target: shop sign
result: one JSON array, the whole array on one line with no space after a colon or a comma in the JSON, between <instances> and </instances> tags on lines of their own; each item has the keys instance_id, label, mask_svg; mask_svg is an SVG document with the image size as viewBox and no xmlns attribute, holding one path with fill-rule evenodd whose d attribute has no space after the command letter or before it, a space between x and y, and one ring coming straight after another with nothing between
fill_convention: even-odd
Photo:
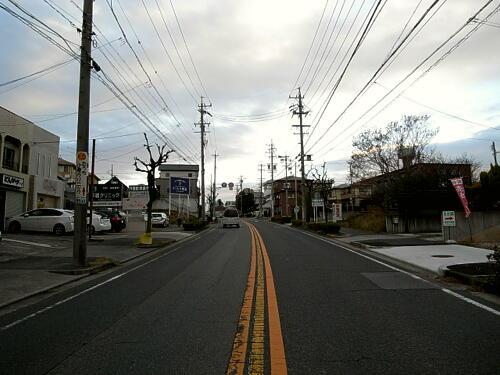
<instances>
[{"instance_id":1,"label":"shop sign","mask_svg":"<svg viewBox=\"0 0 500 375\"><path fill-rule=\"evenodd\" d=\"M171 179L171 190L170 188L171 193L176 194L189 194L189 179L187 178L173 177Z\"/></svg>"},{"instance_id":2,"label":"shop sign","mask_svg":"<svg viewBox=\"0 0 500 375\"><path fill-rule=\"evenodd\" d=\"M3 185L12 186L18 188L23 188L24 186L24 178L5 174L3 174L1 180L1 181Z\"/></svg>"}]
</instances>

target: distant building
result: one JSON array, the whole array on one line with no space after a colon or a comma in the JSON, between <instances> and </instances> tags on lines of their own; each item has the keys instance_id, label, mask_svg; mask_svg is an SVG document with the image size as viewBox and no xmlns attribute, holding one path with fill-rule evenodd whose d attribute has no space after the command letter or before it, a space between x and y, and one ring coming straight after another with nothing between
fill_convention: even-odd
<instances>
[{"instance_id":1,"label":"distant building","mask_svg":"<svg viewBox=\"0 0 500 375\"><path fill-rule=\"evenodd\" d=\"M155 181L160 193L160 198L154 202L153 207L156 210L160 210L170 214L174 211L181 216L198 216L199 200L199 190L197 186L199 171L199 165L179 164L163 164L159 166L160 176Z\"/></svg>"},{"instance_id":2,"label":"distant building","mask_svg":"<svg viewBox=\"0 0 500 375\"><path fill-rule=\"evenodd\" d=\"M128 197L128 193L129 189L124 183L115 176L114 176L105 183L101 184L97 184L93 186L93 206L101 208L109 208L122 209L123 199Z\"/></svg>"},{"instance_id":3,"label":"distant building","mask_svg":"<svg viewBox=\"0 0 500 375\"><path fill-rule=\"evenodd\" d=\"M128 197L123 199L123 203L122 210L129 212L141 212L146 210L146 206L149 200L149 194L148 185L144 184L139 184L137 185L130 185L128 188Z\"/></svg>"},{"instance_id":4,"label":"distant building","mask_svg":"<svg viewBox=\"0 0 500 375\"><path fill-rule=\"evenodd\" d=\"M62 208L64 199L64 183L57 178L59 146L60 140L58 136L39 127L33 123L11 112L4 108L0 107L0 228L4 230L5 217L15 215L36 208Z\"/></svg>"}]
</instances>

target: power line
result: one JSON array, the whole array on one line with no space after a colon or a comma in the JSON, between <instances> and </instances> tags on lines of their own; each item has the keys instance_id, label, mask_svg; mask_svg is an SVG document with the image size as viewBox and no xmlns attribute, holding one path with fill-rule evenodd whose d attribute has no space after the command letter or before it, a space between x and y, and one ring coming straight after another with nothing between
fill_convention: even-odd
<instances>
[{"instance_id":1,"label":"power line","mask_svg":"<svg viewBox=\"0 0 500 375\"><path fill-rule=\"evenodd\" d=\"M392 92L410 77L433 56L447 44L451 40L462 31L465 27L471 23L473 19L487 7L493 0L489 0L476 12L474 16L468 19L464 24L442 43L429 55L401 80L388 92L362 114L362 115L352 122L341 132L337 136L343 133L368 114L375 107L389 96ZM469 31L459 40L445 52L432 64L423 72L408 86L389 102L369 120L362 125L365 125L396 100L399 96L427 74L431 70L444 60L476 31L483 25L477 24L474 28ZM487 20L489 18L499 11L500 6L496 6L486 17ZM335 145L321 154L323 155L329 152L335 148Z\"/></svg>"}]
</instances>

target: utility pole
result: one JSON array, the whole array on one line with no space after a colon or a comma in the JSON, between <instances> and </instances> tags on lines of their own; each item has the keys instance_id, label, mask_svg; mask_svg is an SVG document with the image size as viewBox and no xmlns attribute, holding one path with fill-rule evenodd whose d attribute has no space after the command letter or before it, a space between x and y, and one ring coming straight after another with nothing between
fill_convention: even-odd
<instances>
[{"instance_id":1,"label":"utility pole","mask_svg":"<svg viewBox=\"0 0 500 375\"><path fill-rule=\"evenodd\" d=\"M92 48L92 32L93 0L84 0L82 20L79 94L78 119L76 155L76 163L75 190L76 200L74 216L73 261L75 265L81 266L85 266L87 262L87 243L86 239L87 221L87 204L88 188L87 184L88 170L88 154L89 132L90 104L90 77L92 66L91 50Z\"/></svg>"},{"instance_id":2,"label":"utility pole","mask_svg":"<svg viewBox=\"0 0 500 375\"><path fill-rule=\"evenodd\" d=\"M287 155L282 155L284 156L279 155L278 156L283 163L284 160L285 166L285 198L286 202L285 207L285 215L288 216L289 216L289 210L288 191L289 187L288 186L288 162L290 157Z\"/></svg>"},{"instance_id":3,"label":"utility pole","mask_svg":"<svg viewBox=\"0 0 500 375\"><path fill-rule=\"evenodd\" d=\"M271 163L269 167L271 171L271 218L274 217L274 171L275 167L274 160L274 154L275 150L276 150L272 141L271 139L271 143L269 147L269 151Z\"/></svg>"},{"instance_id":4,"label":"utility pole","mask_svg":"<svg viewBox=\"0 0 500 375\"><path fill-rule=\"evenodd\" d=\"M295 207L298 207L298 202L297 185L297 163L295 160L294 166L295 164L294 181L294 187L295 203ZM295 219L298 220L298 215L299 214L295 213Z\"/></svg>"},{"instance_id":5,"label":"utility pole","mask_svg":"<svg viewBox=\"0 0 500 375\"><path fill-rule=\"evenodd\" d=\"M500 153L500 151L496 151L496 145L494 141L492 141L492 145L491 147L493 155L495 166L498 166L497 158L497 154Z\"/></svg>"},{"instance_id":6,"label":"utility pole","mask_svg":"<svg viewBox=\"0 0 500 375\"><path fill-rule=\"evenodd\" d=\"M95 172L95 153L96 141L94 138L92 141L92 148L91 169L91 180L89 186L89 201L90 223L90 229L88 233L88 239L91 240L92 230L92 218L91 220L93 213L93 199Z\"/></svg>"},{"instance_id":7,"label":"utility pole","mask_svg":"<svg viewBox=\"0 0 500 375\"><path fill-rule=\"evenodd\" d=\"M206 143L205 136L206 131L204 127L210 125L209 121L205 123L204 116L206 114L213 116L205 109L212 106L211 104L205 104L202 95L200 105L198 105L198 112L200 112L200 122L194 125L200 125L201 142L200 140L201 150L201 221L205 222L206 218L205 195L205 164L204 166L205 148Z\"/></svg>"},{"instance_id":8,"label":"utility pole","mask_svg":"<svg viewBox=\"0 0 500 375\"><path fill-rule=\"evenodd\" d=\"M298 106L292 111L293 115L297 115L299 118L299 125L293 125L293 127L299 127L300 133L300 146L301 176L301 181L302 203L302 220L304 223L307 217L306 212L307 207L305 196L305 177L304 154L304 132L303 128L310 125L303 125L303 116L306 116L310 111L304 111L303 104L303 97L301 93L301 89L299 86L298 91L298 96L293 97L289 97L289 98L298 100Z\"/></svg>"},{"instance_id":9,"label":"utility pole","mask_svg":"<svg viewBox=\"0 0 500 375\"><path fill-rule=\"evenodd\" d=\"M260 180L260 188L259 207L259 216L262 217L263 215L263 209L262 205L263 199L263 170L264 166L263 164L259 164Z\"/></svg>"},{"instance_id":10,"label":"utility pole","mask_svg":"<svg viewBox=\"0 0 500 375\"><path fill-rule=\"evenodd\" d=\"M212 155L214 158L214 175L213 186L213 190L212 203L213 201L212 208L212 218L215 218L215 208L216 190L216 172L217 166L216 168L217 162L217 157L221 155L218 154L216 153Z\"/></svg>"}]
</instances>

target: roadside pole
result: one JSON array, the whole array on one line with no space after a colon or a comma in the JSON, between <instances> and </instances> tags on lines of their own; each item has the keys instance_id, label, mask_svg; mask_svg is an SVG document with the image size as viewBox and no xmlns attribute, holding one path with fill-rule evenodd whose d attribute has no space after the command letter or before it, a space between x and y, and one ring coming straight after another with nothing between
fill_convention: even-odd
<instances>
[{"instance_id":1,"label":"roadside pole","mask_svg":"<svg viewBox=\"0 0 500 375\"><path fill-rule=\"evenodd\" d=\"M91 53L92 45L92 32L93 0L84 0L82 20L80 70L78 121L76 155L75 198L76 197L74 217L73 259L74 265L85 266L87 262L87 243L86 239L87 221L87 200L88 154L89 132L90 102L90 77L92 65Z\"/></svg>"},{"instance_id":2,"label":"roadside pole","mask_svg":"<svg viewBox=\"0 0 500 375\"><path fill-rule=\"evenodd\" d=\"M94 138L92 141L92 149L91 170L91 180L89 186L89 201L90 223L90 227L88 233L88 237L89 241L91 240L92 232L91 228L92 228L93 203L94 182L95 170L95 153L96 141Z\"/></svg>"},{"instance_id":3,"label":"roadside pole","mask_svg":"<svg viewBox=\"0 0 500 375\"><path fill-rule=\"evenodd\" d=\"M299 119L299 125L293 125L293 127L299 127L300 143L300 150L301 172L301 190L303 191L302 198L302 221L305 222L307 217L306 212L307 207L306 203L305 194L305 176L304 153L304 132L303 128L309 126L303 124L303 116L308 114L310 111L304 111L303 104L303 97L301 93L301 89L299 86L298 91L298 96L290 97L290 98L298 100L298 104L297 109L292 110L293 115L298 115Z\"/></svg>"}]
</instances>

